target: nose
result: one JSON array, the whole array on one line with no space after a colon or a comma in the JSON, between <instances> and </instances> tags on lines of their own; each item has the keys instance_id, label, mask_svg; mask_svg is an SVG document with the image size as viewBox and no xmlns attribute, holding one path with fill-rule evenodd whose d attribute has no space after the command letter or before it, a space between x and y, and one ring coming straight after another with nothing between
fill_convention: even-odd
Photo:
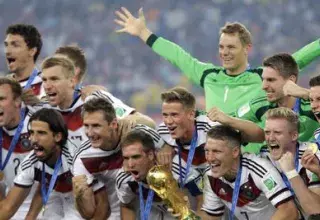
<instances>
[{"instance_id":1,"label":"nose","mask_svg":"<svg viewBox=\"0 0 320 220\"><path fill-rule=\"evenodd\" d=\"M131 158L129 158L128 161L128 167L129 169L133 169L135 165L135 163L133 159Z\"/></svg>"},{"instance_id":2,"label":"nose","mask_svg":"<svg viewBox=\"0 0 320 220\"><path fill-rule=\"evenodd\" d=\"M168 116L164 118L164 123L170 125L173 123L173 120L171 116Z\"/></svg>"},{"instance_id":3,"label":"nose","mask_svg":"<svg viewBox=\"0 0 320 220\"><path fill-rule=\"evenodd\" d=\"M32 145L33 144L34 144L38 142L38 138L36 134L31 134L29 137L29 139Z\"/></svg>"},{"instance_id":4,"label":"nose","mask_svg":"<svg viewBox=\"0 0 320 220\"><path fill-rule=\"evenodd\" d=\"M268 88L268 84L264 79L262 82L262 89L265 90Z\"/></svg>"},{"instance_id":5,"label":"nose","mask_svg":"<svg viewBox=\"0 0 320 220\"><path fill-rule=\"evenodd\" d=\"M93 130L91 126L85 126L85 133L89 138L93 136Z\"/></svg>"},{"instance_id":6,"label":"nose","mask_svg":"<svg viewBox=\"0 0 320 220\"><path fill-rule=\"evenodd\" d=\"M51 89L52 85L49 81L43 81L43 86L46 91L50 89Z\"/></svg>"},{"instance_id":7,"label":"nose","mask_svg":"<svg viewBox=\"0 0 320 220\"><path fill-rule=\"evenodd\" d=\"M207 162L209 162L209 163L214 161L215 160L215 156L214 153L210 152L206 152L206 154L205 154Z\"/></svg>"},{"instance_id":8,"label":"nose","mask_svg":"<svg viewBox=\"0 0 320 220\"><path fill-rule=\"evenodd\" d=\"M311 100L310 105L312 109L312 110L316 110L319 109L319 102L313 101L312 102Z\"/></svg>"}]
</instances>

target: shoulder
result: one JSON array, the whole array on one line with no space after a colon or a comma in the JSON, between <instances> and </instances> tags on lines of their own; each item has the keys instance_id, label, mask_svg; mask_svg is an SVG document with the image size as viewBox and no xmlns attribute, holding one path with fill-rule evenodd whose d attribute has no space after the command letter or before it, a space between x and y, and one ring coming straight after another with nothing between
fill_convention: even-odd
<instances>
[{"instance_id":1,"label":"shoulder","mask_svg":"<svg viewBox=\"0 0 320 220\"><path fill-rule=\"evenodd\" d=\"M21 170L23 171L34 166L35 166L35 164L39 161L36 155L33 150L25 157L25 158L22 162L20 166L21 166Z\"/></svg>"},{"instance_id":2,"label":"shoulder","mask_svg":"<svg viewBox=\"0 0 320 220\"><path fill-rule=\"evenodd\" d=\"M122 167L117 174L116 179L116 187L119 189L123 187L127 182L132 181L133 181L133 178L130 173L127 172L126 173Z\"/></svg>"},{"instance_id":3,"label":"shoulder","mask_svg":"<svg viewBox=\"0 0 320 220\"><path fill-rule=\"evenodd\" d=\"M242 160L241 162L243 169L247 169L249 173L252 173L261 178L262 178L269 172L270 168L273 168L273 165L267 159L259 157L253 154L245 154L242 156Z\"/></svg>"}]
</instances>

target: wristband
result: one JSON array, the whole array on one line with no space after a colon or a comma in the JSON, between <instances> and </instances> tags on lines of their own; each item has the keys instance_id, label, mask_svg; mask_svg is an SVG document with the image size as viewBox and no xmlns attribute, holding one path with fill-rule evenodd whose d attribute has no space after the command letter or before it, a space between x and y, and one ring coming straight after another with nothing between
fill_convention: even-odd
<instances>
[{"instance_id":1,"label":"wristband","mask_svg":"<svg viewBox=\"0 0 320 220\"><path fill-rule=\"evenodd\" d=\"M298 172L294 169L293 170L286 172L285 173L285 174L289 180L297 176L299 176Z\"/></svg>"}]
</instances>

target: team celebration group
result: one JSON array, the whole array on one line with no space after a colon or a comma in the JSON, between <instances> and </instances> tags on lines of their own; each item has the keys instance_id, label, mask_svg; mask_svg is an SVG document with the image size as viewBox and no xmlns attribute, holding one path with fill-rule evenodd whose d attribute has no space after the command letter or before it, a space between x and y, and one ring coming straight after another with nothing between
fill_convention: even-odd
<instances>
[{"instance_id":1,"label":"team celebration group","mask_svg":"<svg viewBox=\"0 0 320 220\"><path fill-rule=\"evenodd\" d=\"M162 123L157 125L152 118L137 111L114 96L102 85L82 86L87 66L84 51L77 45L61 46L37 68L35 63L41 51L42 43L41 35L35 26L27 24L13 24L7 28L4 43L7 66L10 74L0 79L0 220L13 219L95 219L125 220L138 219L142 220L183 219L222 219L257 220L320 219L320 75L310 79L309 88L303 88L297 85L299 71L320 56L320 40L316 39L293 54L282 53L270 55L263 60L261 67L249 66L248 55L252 46L251 34L242 23L227 23L220 29L218 50L222 65L200 62L178 45L153 33L148 29L142 9L134 16L124 6L115 13L114 21L120 28L115 32L129 34L139 38L157 54L179 68L193 83L203 87L205 92L206 110L196 109L196 98L187 89L177 86L161 93Z\"/></svg>"}]
</instances>

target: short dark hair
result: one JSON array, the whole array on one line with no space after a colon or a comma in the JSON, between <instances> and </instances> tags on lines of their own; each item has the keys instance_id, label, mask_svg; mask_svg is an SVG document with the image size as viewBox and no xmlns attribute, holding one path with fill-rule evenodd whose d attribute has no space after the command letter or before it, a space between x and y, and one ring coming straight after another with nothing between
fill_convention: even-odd
<instances>
[{"instance_id":1,"label":"short dark hair","mask_svg":"<svg viewBox=\"0 0 320 220\"><path fill-rule=\"evenodd\" d=\"M220 37L223 33L226 34L236 34L238 33L240 41L242 44L243 45L247 45L252 44L252 39L250 31L242 24L238 22L232 22L234 23L227 22L220 30Z\"/></svg>"},{"instance_id":2,"label":"short dark hair","mask_svg":"<svg viewBox=\"0 0 320 220\"><path fill-rule=\"evenodd\" d=\"M269 67L273 69L278 71L281 76L285 79L287 79L291 76L293 75L297 77L295 78L298 78L299 70L298 65L294 59L290 54L286 53L280 53L269 57L265 58L263 62L263 66L265 67Z\"/></svg>"},{"instance_id":3,"label":"short dark hair","mask_svg":"<svg viewBox=\"0 0 320 220\"><path fill-rule=\"evenodd\" d=\"M212 127L207 133L207 138L215 139L218 140L227 141L229 142L231 147L240 147L241 143L241 133L233 128L229 126L225 125L219 125Z\"/></svg>"},{"instance_id":4,"label":"short dark hair","mask_svg":"<svg viewBox=\"0 0 320 220\"><path fill-rule=\"evenodd\" d=\"M91 99L84 103L82 111L82 117L85 112L91 113L99 111L100 111L103 113L105 120L109 123L113 121L116 117L115 109L114 108L110 102L102 98L91 98Z\"/></svg>"},{"instance_id":5,"label":"short dark hair","mask_svg":"<svg viewBox=\"0 0 320 220\"><path fill-rule=\"evenodd\" d=\"M173 88L168 90L162 93L161 94L161 98L162 102L172 103L173 102L178 102L182 104L183 106L184 107L188 109L195 109L195 103L196 103L194 95L191 93L186 89L182 87L175 87Z\"/></svg>"},{"instance_id":6,"label":"short dark hair","mask_svg":"<svg viewBox=\"0 0 320 220\"><path fill-rule=\"evenodd\" d=\"M70 59L73 61L74 65L80 69L80 79L82 80L84 77L86 73L87 69L87 64L85 56L85 54L82 48L75 44L73 44L71 45L63 46L58 48L55 52L55 54L61 54L65 55Z\"/></svg>"},{"instance_id":7,"label":"short dark hair","mask_svg":"<svg viewBox=\"0 0 320 220\"><path fill-rule=\"evenodd\" d=\"M120 147L123 148L132 144L137 143L141 143L144 152L156 151L155 150L155 145L153 140L151 136L143 131L142 131L138 129L134 129L126 134L124 138L122 139Z\"/></svg>"},{"instance_id":8,"label":"short dark hair","mask_svg":"<svg viewBox=\"0 0 320 220\"><path fill-rule=\"evenodd\" d=\"M3 85L9 85L12 91L13 95L13 97L14 99L19 98L22 96L22 90L21 86L18 81L15 80L7 77L0 77L0 86Z\"/></svg>"},{"instance_id":9,"label":"short dark hair","mask_svg":"<svg viewBox=\"0 0 320 220\"><path fill-rule=\"evenodd\" d=\"M6 35L10 34L15 35L19 35L23 37L29 49L36 48L37 50L34 56L34 61L35 63L41 51L42 45L43 45L41 35L35 26L27 24L13 24L8 27L6 31Z\"/></svg>"},{"instance_id":10,"label":"short dark hair","mask_svg":"<svg viewBox=\"0 0 320 220\"><path fill-rule=\"evenodd\" d=\"M309 86L311 87L320 86L320 75L317 76L313 77L312 77L309 82Z\"/></svg>"},{"instance_id":11,"label":"short dark hair","mask_svg":"<svg viewBox=\"0 0 320 220\"><path fill-rule=\"evenodd\" d=\"M66 124L61 113L53 109L43 108L37 111L30 117L28 125L28 130L32 121L39 121L46 122L49 126L50 130L55 134L60 133L62 134L62 138L58 143L61 147L65 145L67 143L68 137L68 129Z\"/></svg>"}]
</instances>

